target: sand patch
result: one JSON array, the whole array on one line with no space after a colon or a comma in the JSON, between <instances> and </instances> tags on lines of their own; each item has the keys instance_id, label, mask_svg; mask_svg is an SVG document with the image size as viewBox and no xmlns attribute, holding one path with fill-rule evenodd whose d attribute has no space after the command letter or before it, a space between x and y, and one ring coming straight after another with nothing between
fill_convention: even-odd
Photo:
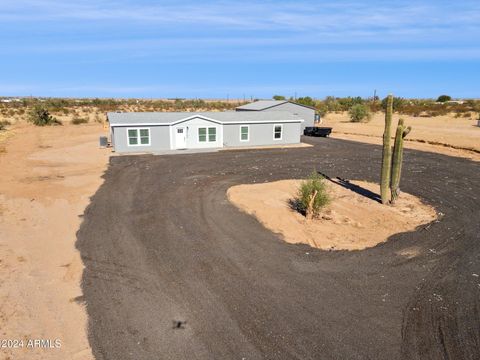
<instances>
[{"instance_id":1,"label":"sand patch","mask_svg":"<svg viewBox=\"0 0 480 360\"><path fill-rule=\"evenodd\" d=\"M359 250L371 247L387 240L391 235L402 232L411 231L417 227L435 220L437 216L433 208L422 203L420 199L412 195L403 193L395 206L386 206L346 188L329 182L327 185L333 201L322 213L322 217L308 222L303 215L291 209L289 205L289 200L295 197L301 180L284 180L269 183L241 185L234 186L228 189L227 194L230 201L246 213L253 215L268 229L283 236L284 240L290 243L305 243L324 250ZM379 193L378 185L360 181L351 182L375 193Z\"/></svg>"},{"instance_id":2,"label":"sand patch","mask_svg":"<svg viewBox=\"0 0 480 360\"><path fill-rule=\"evenodd\" d=\"M0 180L0 299L2 306L0 310L0 325L3 339L60 339L61 347L57 349L1 349L5 359L80 359L85 360L93 358L87 338L87 317L83 303L74 300L82 297L80 282L83 271L83 265L79 252L75 249L76 233L82 221L81 216L91 197L102 183L101 176L106 168L110 151L98 147L98 135L104 135L104 130L100 124L91 124L83 126L60 126L39 128L26 124L17 124L14 129L15 134L2 144L7 150L0 154L0 165L2 172Z\"/></svg>"},{"instance_id":3,"label":"sand patch","mask_svg":"<svg viewBox=\"0 0 480 360\"><path fill-rule=\"evenodd\" d=\"M396 124L399 118L404 118L407 125L412 126L412 132L406 137L405 148L438 153L453 156L468 158L476 161L480 161L480 128L477 124L477 115L475 114L468 118L458 118L453 114L435 117L415 117L407 115L394 114L394 120L392 128L395 129ZM384 114L380 112L374 114L371 121L367 123L351 123L347 112L340 113L330 113L323 117L323 122L321 126L329 126L333 128L332 137L377 144L381 143L384 127ZM392 130L392 135L394 135L394 130Z\"/></svg>"}]
</instances>

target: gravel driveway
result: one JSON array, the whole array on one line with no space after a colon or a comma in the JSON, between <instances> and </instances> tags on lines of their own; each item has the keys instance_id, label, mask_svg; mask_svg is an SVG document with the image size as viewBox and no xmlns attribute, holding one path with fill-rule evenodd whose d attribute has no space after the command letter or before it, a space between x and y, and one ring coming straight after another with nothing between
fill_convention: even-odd
<instances>
[{"instance_id":1,"label":"gravel driveway","mask_svg":"<svg viewBox=\"0 0 480 360\"><path fill-rule=\"evenodd\" d=\"M86 265L82 285L89 318L89 337L96 359L456 359L480 359L480 163L431 153L406 151L402 188L432 204L441 215L439 221L414 232L395 235L386 243L365 251L327 252L300 245L289 245L228 202L225 192L231 185L305 177L314 169L329 175L377 182L382 149L378 146L332 139L304 139L316 146L310 148L236 151L168 156L125 156L112 158L104 183L92 199L79 232L77 246Z\"/></svg>"}]
</instances>

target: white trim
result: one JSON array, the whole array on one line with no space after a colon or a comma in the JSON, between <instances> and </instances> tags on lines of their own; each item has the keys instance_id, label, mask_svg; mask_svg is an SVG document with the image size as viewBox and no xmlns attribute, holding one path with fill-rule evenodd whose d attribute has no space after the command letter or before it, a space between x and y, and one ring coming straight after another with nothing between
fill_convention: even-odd
<instances>
[{"instance_id":1,"label":"white trim","mask_svg":"<svg viewBox=\"0 0 480 360\"><path fill-rule=\"evenodd\" d=\"M218 128L215 126L204 126L202 125L197 127L197 143L199 144L203 144L214 143L218 141L218 137L219 133ZM200 141L200 137L199 130L201 129L205 129L206 131L206 135L205 133L206 139L205 141ZM215 140L213 141L210 140L209 128L210 129L215 129Z\"/></svg>"},{"instance_id":2,"label":"white trim","mask_svg":"<svg viewBox=\"0 0 480 360\"><path fill-rule=\"evenodd\" d=\"M130 147L147 146L151 146L151 129L147 127L131 127L126 129L127 141L127 146ZM137 136L136 136L138 140L138 144L130 144L129 130L136 130L137 132ZM141 141L140 130L148 130L148 144L141 144Z\"/></svg>"},{"instance_id":3,"label":"white trim","mask_svg":"<svg viewBox=\"0 0 480 360\"><path fill-rule=\"evenodd\" d=\"M274 124L273 127L273 140L276 141L283 140L283 124ZM281 129L280 138L275 138L275 128L278 126L280 126Z\"/></svg>"},{"instance_id":4,"label":"white trim","mask_svg":"<svg viewBox=\"0 0 480 360\"><path fill-rule=\"evenodd\" d=\"M250 140L250 127L247 123L247 125L239 125L239 138L240 142L249 142ZM242 140L242 130L241 132L242 127L247 127L247 138L246 140Z\"/></svg>"},{"instance_id":5,"label":"white trim","mask_svg":"<svg viewBox=\"0 0 480 360\"><path fill-rule=\"evenodd\" d=\"M267 123L303 123L304 121L302 118L297 120L273 120L251 121L237 121L227 122L213 121L213 122L224 125L246 124ZM114 124L110 124L110 127L129 127L162 126L171 126L176 124L181 121L169 123L136 123ZM203 119L206 120L211 120L209 119Z\"/></svg>"},{"instance_id":6,"label":"white trim","mask_svg":"<svg viewBox=\"0 0 480 360\"><path fill-rule=\"evenodd\" d=\"M203 119L204 120L211 121L215 123L222 124L222 122L202 115L193 115L186 118L181 119L174 122L168 124L175 125L179 123L197 118Z\"/></svg>"}]
</instances>

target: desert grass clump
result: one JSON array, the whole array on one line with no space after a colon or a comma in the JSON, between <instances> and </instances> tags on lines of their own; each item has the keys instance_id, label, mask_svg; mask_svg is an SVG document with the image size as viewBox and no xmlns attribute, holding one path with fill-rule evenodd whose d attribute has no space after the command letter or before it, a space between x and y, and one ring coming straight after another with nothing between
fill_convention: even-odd
<instances>
[{"instance_id":1,"label":"desert grass clump","mask_svg":"<svg viewBox=\"0 0 480 360\"><path fill-rule=\"evenodd\" d=\"M33 123L33 124L37 126L56 125L62 125L61 121L51 116L48 110L40 106L35 106L30 112L29 114L28 121Z\"/></svg>"},{"instance_id":2,"label":"desert grass clump","mask_svg":"<svg viewBox=\"0 0 480 360\"><path fill-rule=\"evenodd\" d=\"M78 118L77 116L73 118L71 122L72 124L77 125L84 124L88 123L88 119L79 117Z\"/></svg>"},{"instance_id":3,"label":"desert grass clump","mask_svg":"<svg viewBox=\"0 0 480 360\"><path fill-rule=\"evenodd\" d=\"M371 118L371 114L370 110L367 105L361 104L355 104L357 105L353 105L349 111L350 121L355 123L362 122L368 122Z\"/></svg>"},{"instance_id":4,"label":"desert grass clump","mask_svg":"<svg viewBox=\"0 0 480 360\"><path fill-rule=\"evenodd\" d=\"M10 121L6 120L2 120L1 122L0 120L0 130L4 130L7 128L5 127L11 125Z\"/></svg>"},{"instance_id":5,"label":"desert grass clump","mask_svg":"<svg viewBox=\"0 0 480 360\"><path fill-rule=\"evenodd\" d=\"M312 219L319 216L321 209L325 207L330 202L330 198L325 180L325 178L314 171L309 177L309 178L301 183L298 190L297 207L300 212L304 213L307 219Z\"/></svg>"}]
</instances>

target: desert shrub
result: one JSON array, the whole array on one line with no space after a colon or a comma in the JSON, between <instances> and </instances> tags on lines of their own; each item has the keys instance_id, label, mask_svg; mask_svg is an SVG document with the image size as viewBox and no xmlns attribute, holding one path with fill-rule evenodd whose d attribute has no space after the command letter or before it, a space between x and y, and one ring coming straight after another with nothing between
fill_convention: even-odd
<instances>
[{"instance_id":1,"label":"desert shrub","mask_svg":"<svg viewBox=\"0 0 480 360\"><path fill-rule=\"evenodd\" d=\"M5 127L12 124L7 120L3 120L1 121L0 122L0 130L4 130L7 128Z\"/></svg>"},{"instance_id":2,"label":"desert shrub","mask_svg":"<svg viewBox=\"0 0 480 360\"><path fill-rule=\"evenodd\" d=\"M325 207L330 201L330 197L327 190L327 186L325 182L325 178L314 171L309 177L309 178L301 183L298 190L298 197L296 202L296 206L299 211L305 214L306 217L310 219L316 217L320 214L321 209Z\"/></svg>"},{"instance_id":3,"label":"desert shrub","mask_svg":"<svg viewBox=\"0 0 480 360\"><path fill-rule=\"evenodd\" d=\"M441 95L437 98L437 102L441 102L443 103L449 101L451 101L452 98L448 95Z\"/></svg>"},{"instance_id":4,"label":"desert shrub","mask_svg":"<svg viewBox=\"0 0 480 360\"><path fill-rule=\"evenodd\" d=\"M279 95L274 95L273 98L275 100L286 100L285 96Z\"/></svg>"},{"instance_id":5,"label":"desert shrub","mask_svg":"<svg viewBox=\"0 0 480 360\"><path fill-rule=\"evenodd\" d=\"M51 116L47 109L44 108L38 105L31 110L29 114L28 121L33 123L33 124L37 126L56 125L61 125L62 123L57 119Z\"/></svg>"},{"instance_id":6,"label":"desert shrub","mask_svg":"<svg viewBox=\"0 0 480 360\"><path fill-rule=\"evenodd\" d=\"M99 113L96 113L94 117L94 121L97 123L102 123L102 120Z\"/></svg>"},{"instance_id":7,"label":"desert shrub","mask_svg":"<svg viewBox=\"0 0 480 360\"><path fill-rule=\"evenodd\" d=\"M305 105L308 106L313 107L315 106L315 102L311 97L307 96L305 97L301 97L297 98L295 102L299 104Z\"/></svg>"},{"instance_id":8,"label":"desert shrub","mask_svg":"<svg viewBox=\"0 0 480 360\"><path fill-rule=\"evenodd\" d=\"M72 124L76 125L88 123L88 119L79 117L74 117L71 122Z\"/></svg>"},{"instance_id":9,"label":"desert shrub","mask_svg":"<svg viewBox=\"0 0 480 360\"><path fill-rule=\"evenodd\" d=\"M365 122L370 120L371 118L371 114L369 109L367 105L361 104L355 104L357 105L353 105L349 111L350 121L353 122Z\"/></svg>"}]
</instances>

